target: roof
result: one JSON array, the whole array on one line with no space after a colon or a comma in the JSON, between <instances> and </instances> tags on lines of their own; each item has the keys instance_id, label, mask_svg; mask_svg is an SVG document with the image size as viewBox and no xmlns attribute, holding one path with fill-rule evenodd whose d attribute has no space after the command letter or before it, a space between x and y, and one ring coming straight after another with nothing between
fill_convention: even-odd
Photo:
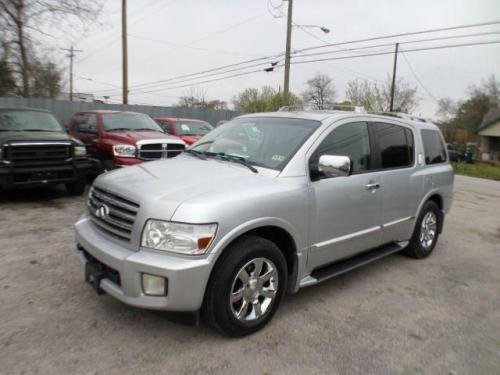
<instances>
[{"instance_id":1,"label":"roof","mask_svg":"<svg viewBox=\"0 0 500 375\"><path fill-rule=\"evenodd\" d=\"M106 114L115 114L119 113L130 114L143 114L145 113L129 111L114 110L94 109L90 109L88 110L82 110L75 113L87 113Z\"/></svg>"},{"instance_id":2,"label":"roof","mask_svg":"<svg viewBox=\"0 0 500 375\"><path fill-rule=\"evenodd\" d=\"M155 120L159 120L178 121L188 121L203 122L207 122L204 120L197 119L191 118L187 118L169 117L154 117Z\"/></svg>"},{"instance_id":3,"label":"roof","mask_svg":"<svg viewBox=\"0 0 500 375\"><path fill-rule=\"evenodd\" d=\"M240 116L237 118L262 117L270 117L291 118L306 119L323 122L327 120L329 121L353 117L359 118L360 117L366 118L367 121L374 121L393 120L400 121L407 124L410 124L417 128L430 128L434 129L438 127L430 121L422 121L422 120L408 115L404 117L394 114L396 113L386 114L381 114L359 113L347 111L330 111L321 110L317 111L286 111L254 113Z\"/></svg>"},{"instance_id":4,"label":"roof","mask_svg":"<svg viewBox=\"0 0 500 375\"><path fill-rule=\"evenodd\" d=\"M482 130L486 128L500 120L500 108L494 108L489 110L483 118L481 123L477 130L478 131Z\"/></svg>"},{"instance_id":5,"label":"roof","mask_svg":"<svg viewBox=\"0 0 500 375\"><path fill-rule=\"evenodd\" d=\"M20 107L0 107L0 111L14 111L12 110L21 111L32 111L49 113L51 112L45 109L36 108Z\"/></svg>"}]
</instances>

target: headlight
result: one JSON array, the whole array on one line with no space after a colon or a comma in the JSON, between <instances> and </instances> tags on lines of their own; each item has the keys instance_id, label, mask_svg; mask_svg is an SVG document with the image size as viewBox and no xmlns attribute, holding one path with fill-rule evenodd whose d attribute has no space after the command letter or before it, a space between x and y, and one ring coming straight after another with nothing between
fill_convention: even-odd
<instances>
[{"instance_id":1,"label":"headlight","mask_svg":"<svg viewBox=\"0 0 500 375\"><path fill-rule=\"evenodd\" d=\"M121 144L119 145L114 145L113 147L113 151L115 156L124 157L135 157L136 151L136 147L131 145L125 145Z\"/></svg>"},{"instance_id":2,"label":"headlight","mask_svg":"<svg viewBox=\"0 0 500 375\"><path fill-rule=\"evenodd\" d=\"M200 255L205 253L212 242L217 229L217 224L188 224L155 220L149 219L145 226L142 235L141 246L153 249L191 255Z\"/></svg>"},{"instance_id":3,"label":"headlight","mask_svg":"<svg viewBox=\"0 0 500 375\"><path fill-rule=\"evenodd\" d=\"M77 158L82 158L87 156L86 147L84 146L75 146L74 149L74 156Z\"/></svg>"}]
</instances>

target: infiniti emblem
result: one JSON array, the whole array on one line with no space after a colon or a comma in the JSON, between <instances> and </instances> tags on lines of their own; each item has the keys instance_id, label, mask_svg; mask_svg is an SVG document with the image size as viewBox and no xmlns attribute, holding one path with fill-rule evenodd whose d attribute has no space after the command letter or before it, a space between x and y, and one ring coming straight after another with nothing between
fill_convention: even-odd
<instances>
[{"instance_id":1,"label":"infiniti emblem","mask_svg":"<svg viewBox=\"0 0 500 375\"><path fill-rule=\"evenodd\" d=\"M96 209L95 214L98 218L102 219L106 219L108 217L109 213L109 207L103 204Z\"/></svg>"}]
</instances>

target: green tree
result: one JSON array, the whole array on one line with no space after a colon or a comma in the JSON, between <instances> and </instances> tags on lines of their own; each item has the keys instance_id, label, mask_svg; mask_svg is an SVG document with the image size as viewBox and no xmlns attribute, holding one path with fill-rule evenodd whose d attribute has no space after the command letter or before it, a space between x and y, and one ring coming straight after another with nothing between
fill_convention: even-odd
<instances>
[{"instance_id":1,"label":"green tree","mask_svg":"<svg viewBox=\"0 0 500 375\"><path fill-rule=\"evenodd\" d=\"M265 112L276 111L283 105L284 99L282 93L269 86L265 86L260 89L254 88L248 88L236 95L233 99L233 103L235 110L246 113ZM301 105L301 100L294 94L289 92L289 105L292 106Z\"/></svg>"},{"instance_id":2,"label":"green tree","mask_svg":"<svg viewBox=\"0 0 500 375\"><path fill-rule=\"evenodd\" d=\"M472 134L476 132L484 116L490 109L500 107L500 81L497 80L494 75L490 75L487 79L482 81L480 85L471 85L467 93L468 98L462 101L455 102L448 98L439 99L437 115L441 117L440 125L448 129L464 129Z\"/></svg>"}]
</instances>

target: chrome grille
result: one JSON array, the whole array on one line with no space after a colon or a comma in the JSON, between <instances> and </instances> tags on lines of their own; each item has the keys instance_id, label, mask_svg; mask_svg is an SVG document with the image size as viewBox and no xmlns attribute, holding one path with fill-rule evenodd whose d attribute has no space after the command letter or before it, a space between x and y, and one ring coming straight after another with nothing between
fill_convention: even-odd
<instances>
[{"instance_id":1,"label":"chrome grille","mask_svg":"<svg viewBox=\"0 0 500 375\"><path fill-rule=\"evenodd\" d=\"M154 160L174 157L183 152L185 148L185 144L173 143L145 143L147 144L138 145L138 155L140 159L147 160Z\"/></svg>"},{"instance_id":2,"label":"chrome grille","mask_svg":"<svg viewBox=\"0 0 500 375\"><path fill-rule=\"evenodd\" d=\"M138 204L115 194L100 188L93 186L90 191L88 202L88 208L91 220L101 229L107 233L123 240L130 241L133 226L139 208Z\"/></svg>"},{"instance_id":3,"label":"chrome grille","mask_svg":"<svg viewBox=\"0 0 500 375\"><path fill-rule=\"evenodd\" d=\"M27 142L25 143L12 143L4 147L4 158L14 165L24 167L42 165L57 165L63 163L67 163L72 157L72 144L69 142Z\"/></svg>"}]
</instances>

